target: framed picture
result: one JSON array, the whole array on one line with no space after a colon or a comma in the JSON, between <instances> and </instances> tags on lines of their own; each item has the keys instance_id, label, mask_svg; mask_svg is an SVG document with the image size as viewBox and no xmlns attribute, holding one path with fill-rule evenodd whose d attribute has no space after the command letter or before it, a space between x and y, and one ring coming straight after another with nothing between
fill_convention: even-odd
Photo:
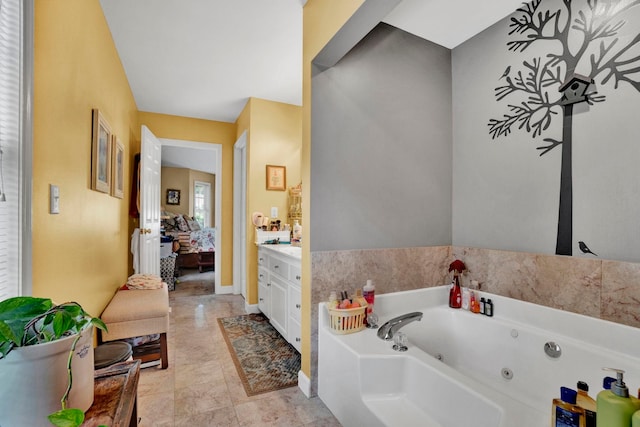
<instances>
[{"instance_id":1,"label":"framed picture","mask_svg":"<svg viewBox=\"0 0 640 427\"><path fill-rule=\"evenodd\" d=\"M112 175L111 196L119 198L123 198L124 194L124 146L119 139L113 134L112 143L112 154L111 163Z\"/></svg>"},{"instance_id":2,"label":"framed picture","mask_svg":"<svg viewBox=\"0 0 640 427\"><path fill-rule=\"evenodd\" d=\"M266 189L271 190L286 191L286 167L284 166L266 165Z\"/></svg>"},{"instance_id":3,"label":"framed picture","mask_svg":"<svg viewBox=\"0 0 640 427\"><path fill-rule=\"evenodd\" d=\"M180 203L180 190L172 189L167 189L166 202L167 205L179 205Z\"/></svg>"},{"instance_id":4,"label":"framed picture","mask_svg":"<svg viewBox=\"0 0 640 427\"><path fill-rule=\"evenodd\" d=\"M92 189L100 192L109 193L111 189L111 129L108 123L98 109L92 109L93 120L92 143L92 161L91 165L92 175Z\"/></svg>"}]
</instances>

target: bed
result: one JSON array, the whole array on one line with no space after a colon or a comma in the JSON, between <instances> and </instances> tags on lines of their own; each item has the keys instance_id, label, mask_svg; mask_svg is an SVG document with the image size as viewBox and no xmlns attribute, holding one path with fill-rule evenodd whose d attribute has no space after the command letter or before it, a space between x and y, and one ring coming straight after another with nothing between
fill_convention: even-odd
<instances>
[{"instance_id":1,"label":"bed","mask_svg":"<svg viewBox=\"0 0 640 427\"><path fill-rule=\"evenodd\" d=\"M176 216L162 219L164 235L173 237L174 241L174 250L177 254L176 267L176 275L179 276L182 269L188 268L193 269L198 268L201 273L206 269L215 269L214 259L215 257L215 228L209 227L201 228L196 221L185 215L174 215Z\"/></svg>"}]
</instances>

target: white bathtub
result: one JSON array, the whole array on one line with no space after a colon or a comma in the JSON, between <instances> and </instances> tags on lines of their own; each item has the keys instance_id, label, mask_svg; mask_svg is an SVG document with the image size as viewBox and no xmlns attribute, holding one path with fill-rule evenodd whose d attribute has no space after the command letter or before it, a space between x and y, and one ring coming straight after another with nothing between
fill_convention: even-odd
<instances>
[{"instance_id":1,"label":"white bathtub","mask_svg":"<svg viewBox=\"0 0 640 427\"><path fill-rule=\"evenodd\" d=\"M602 378L608 374L600 368L609 366L626 370L625 379L631 394L636 394L640 385L640 329L484 293L494 301L494 318L447 308L448 286L439 287L376 296L376 308L381 324L396 316L414 311L421 311L424 315L422 321L409 324L401 330L409 337L409 351L402 353L391 350L392 343L379 339L372 329L349 335L334 335L329 328L327 310L321 305L319 313L318 395L344 426L366 426L485 427L548 427L550 420L552 399L559 396L560 386L574 387L579 380L588 382L593 398L601 390ZM544 344L555 341L563 351L559 358L551 358L544 353Z\"/></svg>"}]
</instances>

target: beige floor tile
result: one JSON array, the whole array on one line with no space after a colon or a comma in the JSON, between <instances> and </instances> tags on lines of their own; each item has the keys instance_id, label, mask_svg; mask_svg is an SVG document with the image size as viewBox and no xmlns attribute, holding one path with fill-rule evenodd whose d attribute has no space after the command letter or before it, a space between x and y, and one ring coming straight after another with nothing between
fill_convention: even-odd
<instances>
[{"instance_id":1,"label":"beige floor tile","mask_svg":"<svg viewBox=\"0 0 640 427\"><path fill-rule=\"evenodd\" d=\"M215 410L186 416L176 420L175 426L178 427L210 426L223 427L239 427L239 426L234 407L230 406Z\"/></svg>"},{"instance_id":2,"label":"beige floor tile","mask_svg":"<svg viewBox=\"0 0 640 427\"><path fill-rule=\"evenodd\" d=\"M177 285L176 291L170 292L170 304L172 308L168 338L170 364L168 369L146 368L141 371L138 393L138 414L141 419L139 427L171 427L175 426L208 427L212 426L247 427L340 427L338 422L318 398L307 399L297 387L250 397L246 395L232 358L217 322L218 317L228 317L245 314L243 297L234 295L212 295L210 283L200 284L185 279L199 277L190 273L182 276L185 280Z\"/></svg>"}]
</instances>

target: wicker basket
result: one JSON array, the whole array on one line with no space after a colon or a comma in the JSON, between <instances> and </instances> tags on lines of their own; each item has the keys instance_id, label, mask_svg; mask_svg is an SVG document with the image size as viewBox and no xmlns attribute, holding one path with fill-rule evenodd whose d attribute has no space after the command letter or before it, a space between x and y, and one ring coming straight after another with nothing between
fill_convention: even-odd
<instances>
[{"instance_id":1,"label":"wicker basket","mask_svg":"<svg viewBox=\"0 0 640 427\"><path fill-rule=\"evenodd\" d=\"M327 304L327 308L329 315L330 329L336 334L348 334L357 332L363 330L365 326L367 304L360 307L348 309L331 308Z\"/></svg>"}]
</instances>

